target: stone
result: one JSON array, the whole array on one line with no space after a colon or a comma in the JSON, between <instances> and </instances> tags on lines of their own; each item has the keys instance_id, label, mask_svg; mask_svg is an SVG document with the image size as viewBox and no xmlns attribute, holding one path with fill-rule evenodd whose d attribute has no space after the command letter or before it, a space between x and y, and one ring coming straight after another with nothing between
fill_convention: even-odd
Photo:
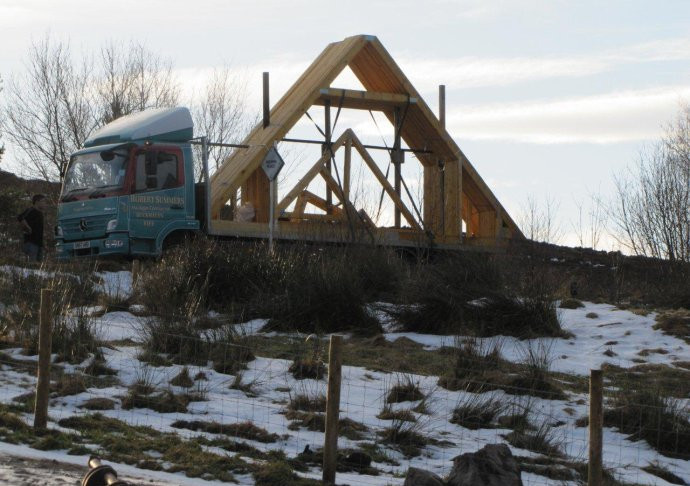
<instances>
[{"instance_id":1,"label":"stone","mask_svg":"<svg viewBox=\"0 0 690 486\"><path fill-rule=\"evenodd\" d=\"M463 454L453 459L453 467L446 481L446 486L523 486L521 479L521 471L519 465L513 456L508 446L504 444L489 444L477 452Z\"/></svg>"},{"instance_id":2,"label":"stone","mask_svg":"<svg viewBox=\"0 0 690 486\"><path fill-rule=\"evenodd\" d=\"M444 486L444 482L440 477L433 473L428 471L412 467L409 467L403 486Z\"/></svg>"},{"instance_id":3,"label":"stone","mask_svg":"<svg viewBox=\"0 0 690 486\"><path fill-rule=\"evenodd\" d=\"M371 464L372 460L371 456L364 452L360 451L354 451L346 456L344 460L345 464L359 470L369 467Z\"/></svg>"}]
</instances>

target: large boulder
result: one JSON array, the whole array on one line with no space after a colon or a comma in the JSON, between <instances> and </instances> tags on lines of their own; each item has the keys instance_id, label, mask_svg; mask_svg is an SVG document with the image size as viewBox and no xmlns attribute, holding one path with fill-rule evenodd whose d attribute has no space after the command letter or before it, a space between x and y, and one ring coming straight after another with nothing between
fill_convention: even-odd
<instances>
[{"instance_id":1,"label":"large boulder","mask_svg":"<svg viewBox=\"0 0 690 486\"><path fill-rule=\"evenodd\" d=\"M433 473L428 471L412 467L409 467L406 478L403 486L444 486L443 480L440 477Z\"/></svg>"},{"instance_id":2,"label":"large boulder","mask_svg":"<svg viewBox=\"0 0 690 486\"><path fill-rule=\"evenodd\" d=\"M446 486L523 486L521 479L521 473L519 465L513 456L508 446L504 444L491 444L474 453L467 453L456 457L453 461L453 467L446 481Z\"/></svg>"}]
</instances>

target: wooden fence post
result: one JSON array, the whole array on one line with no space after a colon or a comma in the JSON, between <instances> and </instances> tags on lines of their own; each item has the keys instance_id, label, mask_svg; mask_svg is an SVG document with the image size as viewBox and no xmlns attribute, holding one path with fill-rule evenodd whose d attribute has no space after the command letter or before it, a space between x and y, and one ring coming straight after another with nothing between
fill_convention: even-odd
<instances>
[{"instance_id":1,"label":"wooden fence post","mask_svg":"<svg viewBox=\"0 0 690 486\"><path fill-rule=\"evenodd\" d=\"M337 452L339 414L341 383L341 376L342 358L341 349L343 337L338 335L332 335L330 339L327 399L324 448L323 457L323 474L322 478L325 483L331 484L335 484Z\"/></svg>"},{"instance_id":2,"label":"wooden fence post","mask_svg":"<svg viewBox=\"0 0 690 486\"><path fill-rule=\"evenodd\" d=\"M590 399L589 422L589 456L588 479L588 486L601 486L603 479L603 462L602 458L603 440L603 381L602 370L596 370L592 369L590 376Z\"/></svg>"},{"instance_id":3,"label":"wooden fence post","mask_svg":"<svg viewBox=\"0 0 690 486\"><path fill-rule=\"evenodd\" d=\"M53 297L52 290L48 289L41 289L40 310L39 345L39 354L35 400L35 407L34 428L38 430L42 430L46 429L47 425L50 385L51 351L52 343L52 305Z\"/></svg>"}]
</instances>

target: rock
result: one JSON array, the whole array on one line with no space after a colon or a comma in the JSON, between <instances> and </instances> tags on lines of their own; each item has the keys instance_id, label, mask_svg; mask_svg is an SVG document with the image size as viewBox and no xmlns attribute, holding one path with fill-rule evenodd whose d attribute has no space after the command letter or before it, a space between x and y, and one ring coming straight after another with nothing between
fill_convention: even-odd
<instances>
[{"instance_id":1,"label":"rock","mask_svg":"<svg viewBox=\"0 0 690 486\"><path fill-rule=\"evenodd\" d=\"M458 456L453 460L453 467L446 481L447 486L522 486L520 467L511 452L508 446L504 444L491 444L474 453L469 453Z\"/></svg>"},{"instance_id":2,"label":"rock","mask_svg":"<svg viewBox=\"0 0 690 486\"><path fill-rule=\"evenodd\" d=\"M444 486L443 480L440 477L433 473L428 471L412 467L409 467L403 486Z\"/></svg>"},{"instance_id":3,"label":"rock","mask_svg":"<svg viewBox=\"0 0 690 486\"><path fill-rule=\"evenodd\" d=\"M372 459L367 453L360 451L354 451L346 456L344 460L345 464L359 470L369 467L371 465Z\"/></svg>"}]
</instances>

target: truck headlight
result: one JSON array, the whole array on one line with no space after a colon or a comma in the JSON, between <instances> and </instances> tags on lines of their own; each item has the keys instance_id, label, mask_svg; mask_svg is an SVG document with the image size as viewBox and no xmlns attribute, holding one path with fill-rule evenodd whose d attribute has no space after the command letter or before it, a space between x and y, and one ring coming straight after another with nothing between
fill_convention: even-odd
<instances>
[{"instance_id":1,"label":"truck headlight","mask_svg":"<svg viewBox=\"0 0 690 486\"><path fill-rule=\"evenodd\" d=\"M106 226L106 232L111 232L115 230L117 226L118 222L117 218L112 220L108 221L107 225Z\"/></svg>"}]
</instances>

